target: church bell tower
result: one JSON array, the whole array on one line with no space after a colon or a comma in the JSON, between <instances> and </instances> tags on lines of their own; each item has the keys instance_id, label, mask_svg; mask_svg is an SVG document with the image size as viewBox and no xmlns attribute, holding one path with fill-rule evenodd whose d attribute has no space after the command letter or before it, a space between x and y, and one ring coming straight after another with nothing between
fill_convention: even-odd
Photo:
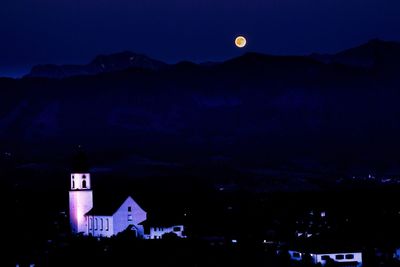
<instances>
[{"instance_id":1,"label":"church bell tower","mask_svg":"<svg viewBox=\"0 0 400 267\"><path fill-rule=\"evenodd\" d=\"M91 181L90 176L89 169L86 156L83 151L79 151L77 155L73 158L73 168L71 174L70 180L69 203L69 214L70 222L72 233L82 233L86 236L88 233L88 224L86 220L85 214L90 211L93 207L93 192L91 189Z\"/></svg>"}]
</instances>

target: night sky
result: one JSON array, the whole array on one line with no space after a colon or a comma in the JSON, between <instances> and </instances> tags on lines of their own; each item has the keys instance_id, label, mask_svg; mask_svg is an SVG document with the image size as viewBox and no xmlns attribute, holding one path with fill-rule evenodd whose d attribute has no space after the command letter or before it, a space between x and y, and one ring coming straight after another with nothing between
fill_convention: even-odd
<instances>
[{"instance_id":1,"label":"night sky","mask_svg":"<svg viewBox=\"0 0 400 267\"><path fill-rule=\"evenodd\" d=\"M313 52L330 53L361 44L373 38L396 41L400 41L400 0L394 0L155 0L2 0L0 11L0 76L18 76L26 73L35 64L53 63L57 64L72 63L80 64L89 62L95 55L128 50L144 54L171 63L183 60L189 60L197 62L213 60L223 60L240 54L246 51L253 51L272 54L308 54ZM241 50L233 47L233 39L238 34L244 34L248 40L248 46Z\"/></svg>"}]
</instances>

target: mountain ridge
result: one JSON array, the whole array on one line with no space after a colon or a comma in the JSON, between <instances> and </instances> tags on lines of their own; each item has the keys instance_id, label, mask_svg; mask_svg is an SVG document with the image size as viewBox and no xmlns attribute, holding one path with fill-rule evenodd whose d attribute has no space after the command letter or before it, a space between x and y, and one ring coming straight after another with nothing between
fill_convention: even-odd
<instances>
[{"instance_id":1,"label":"mountain ridge","mask_svg":"<svg viewBox=\"0 0 400 267\"><path fill-rule=\"evenodd\" d=\"M350 67L371 69L380 64L385 66L392 65L391 68L400 66L400 42L383 41L378 39L374 39L364 44L332 54L324 54L314 53L310 55L292 55L282 56L272 55L255 52L249 52L222 62L202 63L196 63L188 61L184 61L173 64L169 64L149 57L143 54L139 54L127 51L105 55L98 55L89 63L85 65L56 65L52 64L38 65L34 66L30 72L24 76L26 78L39 77L60 79L75 76L94 75L113 72L123 71L133 68L139 68L151 70L160 70L176 66L188 65L206 68L211 68L216 66L234 64L238 62L241 64L246 63L269 63L271 64L289 62L299 62L330 64L339 64ZM393 57L388 57L389 53Z\"/></svg>"}]
</instances>

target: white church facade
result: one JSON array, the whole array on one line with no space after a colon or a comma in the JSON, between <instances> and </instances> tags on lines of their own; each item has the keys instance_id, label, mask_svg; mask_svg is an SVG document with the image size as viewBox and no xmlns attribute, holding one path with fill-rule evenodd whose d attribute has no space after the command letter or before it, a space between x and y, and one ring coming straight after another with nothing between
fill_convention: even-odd
<instances>
[{"instance_id":1,"label":"white church facade","mask_svg":"<svg viewBox=\"0 0 400 267\"><path fill-rule=\"evenodd\" d=\"M69 206L70 225L73 234L77 234L90 235L96 237L110 237L127 230L133 231L138 238L145 239L162 239L164 234L172 233L181 238L185 238L184 231L184 225L171 225L155 226L146 224L147 213L130 195L114 209L104 209L96 206L93 200L93 191L91 185L91 176L89 172L73 172L70 177Z\"/></svg>"}]
</instances>

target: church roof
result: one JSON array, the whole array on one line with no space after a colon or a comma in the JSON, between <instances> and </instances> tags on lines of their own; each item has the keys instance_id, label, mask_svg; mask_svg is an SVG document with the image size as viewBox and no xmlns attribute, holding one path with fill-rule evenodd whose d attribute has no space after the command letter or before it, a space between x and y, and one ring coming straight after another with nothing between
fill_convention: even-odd
<instances>
[{"instance_id":1,"label":"church roof","mask_svg":"<svg viewBox=\"0 0 400 267\"><path fill-rule=\"evenodd\" d=\"M184 225L186 220L185 221L185 217L177 213L153 211L153 212L147 214L147 220L141 223L140 224L146 227L152 226L163 227L168 227L176 225Z\"/></svg>"},{"instance_id":2,"label":"church roof","mask_svg":"<svg viewBox=\"0 0 400 267\"><path fill-rule=\"evenodd\" d=\"M129 196L116 196L113 194L109 194L109 195L102 197L94 198L93 202L94 206L90 211L85 214L87 215L108 216L109 216L113 215Z\"/></svg>"}]
</instances>

